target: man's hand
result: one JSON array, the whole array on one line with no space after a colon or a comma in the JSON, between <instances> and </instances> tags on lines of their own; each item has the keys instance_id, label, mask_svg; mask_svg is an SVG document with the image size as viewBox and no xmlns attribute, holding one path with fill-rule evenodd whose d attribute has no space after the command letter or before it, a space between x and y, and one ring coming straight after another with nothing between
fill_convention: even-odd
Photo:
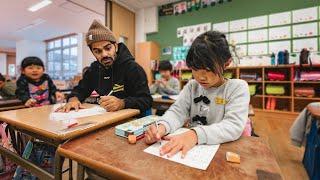
<instances>
[{"instance_id":1,"label":"man's hand","mask_svg":"<svg viewBox=\"0 0 320 180\"><path fill-rule=\"evenodd\" d=\"M100 106L107 110L108 112L112 112L120 110L124 108L125 107L125 103L123 99L120 99L114 96L101 96L101 98L99 102Z\"/></svg>"},{"instance_id":2,"label":"man's hand","mask_svg":"<svg viewBox=\"0 0 320 180\"><path fill-rule=\"evenodd\" d=\"M75 111L78 111L80 109L84 109L84 107L78 99L77 97L73 97L71 98L70 98L68 103L67 103L63 106L58 108L58 109L55 110L55 112L65 112L67 113L71 111L69 110L75 109Z\"/></svg>"}]
</instances>

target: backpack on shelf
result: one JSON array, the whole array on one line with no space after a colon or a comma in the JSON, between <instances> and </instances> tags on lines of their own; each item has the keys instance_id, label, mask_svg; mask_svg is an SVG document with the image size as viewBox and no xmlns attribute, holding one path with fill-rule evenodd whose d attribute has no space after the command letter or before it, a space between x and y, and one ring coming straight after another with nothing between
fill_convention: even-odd
<instances>
[{"instance_id":1,"label":"backpack on shelf","mask_svg":"<svg viewBox=\"0 0 320 180\"><path fill-rule=\"evenodd\" d=\"M227 72L223 73L223 76L228 79L232 79L233 77L233 73L231 72Z\"/></svg>"},{"instance_id":2,"label":"backpack on shelf","mask_svg":"<svg viewBox=\"0 0 320 180\"><path fill-rule=\"evenodd\" d=\"M284 52L284 64L289 64L289 56L290 56L288 51L286 49Z\"/></svg>"},{"instance_id":3,"label":"backpack on shelf","mask_svg":"<svg viewBox=\"0 0 320 180\"><path fill-rule=\"evenodd\" d=\"M256 94L257 89L257 85L255 84L250 84L249 87L250 96L252 96Z\"/></svg>"},{"instance_id":4,"label":"backpack on shelf","mask_svg":"<svg viewBox=\"0 0 320 180\"><path fill-rule=\"evenodd\" d=\"M300 76L299 80L302 81L319 81L320 79L320 71L302 71L301 73L300 71Z\"/></svg>"},{"instance_id":5,"label":"backpack on shelf","mask_svg":"<svg viewBox=\"0 0 320 180\"><path fill-rule=\"evenodd\" d=\"M268 80L273 81L281 81L285 80L285 73L282 72L270 71L267 73L267 76Z\"/></svg>"},{"instance_id":6,"label":"backpack on shelf","mask_svg":"<svg viewBox=\"0 0 320 180\"><path fill-rule=\"evenodd\" d=\"M303 48L300 53L300 55L299 62L301 67L303 64L310 64L310 66L312 66L312 62L310 56L310 51L305 48Z\"/></svg>"},{"instance_id":7,"label":"backpack on shelf","mask_svg":"<svg viewBox=\"0 0 320 180\"><path fill-rule=\"evenodd\" d=\"M249 81L254 81L259 79L259 78L257 73L241 73L240 75L240 79L246 80Z\"/></svg>"},{"instance_id":8,"label":"backpack on shelf","mask_svg":"<svg viewBox=\"0 0 320 180\"><path fill-rule=\"evenodd\" d=\"M294 92L295 96L298 97L314 97L315 95L315 89L312 87L295 87Z\"/></svg>"},{"instance_id":9,"label":"backpack on shelf","mask_svg":"<svg viewBox=\"0 0 320 180\"><path fill-rule=\"evenodd\" d=\"M290 64L289 63L289 52L286 50L282 51L279 51L278 54L278 65Z\"/></svg>"},{"instance_id":10,"label":"backpack on shelf","mask_svg":"<svg viewBox=\"0 0 320 180\"><path fill-rule=\"evenodd\" d=\"M276 63L275 54L273 52L271 56L270 55L271 59L271 65L276 65Z\"/></svg>"},{"instance_id":11,"label":"backpack on shelf","mask_svg":"<svg viewBox=\"0 0 320 180\"><path fill-rule=\"evenodd\" d=\"M285 93L285 87L282 85L272 85L268 84L266 87L266 93L269 95L284 95Z\"/></svg>"}]
</instances>

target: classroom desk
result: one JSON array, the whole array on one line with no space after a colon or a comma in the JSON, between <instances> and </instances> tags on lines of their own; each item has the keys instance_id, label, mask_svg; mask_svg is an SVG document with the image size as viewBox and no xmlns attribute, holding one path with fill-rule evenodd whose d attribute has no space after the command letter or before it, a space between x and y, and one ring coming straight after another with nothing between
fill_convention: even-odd
<instances>
[{"instance_id":1,"label":"classroom desk","mask_svg":"<svg viewBox=\"0 0 320 180\"><path fill-rule=\"evenodd\" d=\"M221 145L220 148L206 171L196 169L163 159L143 152L147 146L143 140L139 140L136 145L130 145L125 138L119 137L114 134L115 129L114 128L105 128L83 137L78 138L68 142L60 146L57 151L60 155L78 162L78 179L83 179L84 174L83 172L85 168L95 169L99 173L111 179L255 179L259 178L268 179L281 179L282 177L279 167L272 152L268 146L261 138L251 137L243 137L237 141ZM241 156L241 164L235 164L227 162L225 158L226 151L238 152Z\"/></svg>"},{"instance_id":2,"label":"classroom desk","mask_svg":"<svg viewBox=\"0 0 320 180\"><path fill-rule=\"evenodd\" d=\"M5 111L17 109L25 108L24 104L21 101L17 99L1 99L0 102L0 111Z\"/></svg>"},{"instance_id":3,"label":"classroom desk","mask_svg":"<svg viewBox=\"0 0 320 180\"><path fill-rule=\"evenodd\" d=\"M50 106L45 106L34 108L21 109L12 111L0 112L0 121L4 121L16 130L27 134L33 137L41 140L56 147L67 140L93 131L97 129L111 124L117 122L121 121L139 114L139 110L131 109L126 109L115 112L107 112L103 114L87 117L79 118L75 120L80 124L85 123L91 123L86 125L79 128L75 127L74 130L70 131L62 132L61 130L66 128L67 125L65 121L58 121L50 119L50 113L54 111L54 105L48 105ZM55 170L55 177L49 173L43 172L39 172L41 171L40 167L35 169L32 165L26 163L24 159L15 154L15 156L6 149L0 146L0 154L4 154L11 157L11 159L18 164L25 165L31 172L36 171L33 173L42 179L61 179L62 168L63 158L56 153ZM94 105L84 104L84 106L89 107Z\"/></svg>"},{"instance_id":4,"label":"classroom desk","mask_svg":"<svg viewBox=\"0 0 320 180\"><path fill-rule=\"evenodd\" d=\"M169 105L169 106L173 104L175 101L176 100L169 99L157 98L153 98L153 105L151 106L155 107L159 105Z\"/></svg>"}]
</instances>

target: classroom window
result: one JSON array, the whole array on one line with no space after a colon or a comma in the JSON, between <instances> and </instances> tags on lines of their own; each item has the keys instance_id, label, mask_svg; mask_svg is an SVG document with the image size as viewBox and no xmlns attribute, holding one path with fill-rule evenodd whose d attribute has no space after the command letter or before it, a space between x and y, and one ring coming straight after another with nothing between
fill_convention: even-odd
<instances>
[{"instance_id":1,"label":"classroom window","mask_svg":"<svg viewBox=\"0 0 320 180\"><path fill-rule=\"evenodd\" d=\"M73 35L61 38L52 40L47 42L47 72L51 77L53 79L60 79L67 80L73 78L77 73L77 64L78 54L77 47L78 42L77 35Z\"/></svg>"}]
</instances>

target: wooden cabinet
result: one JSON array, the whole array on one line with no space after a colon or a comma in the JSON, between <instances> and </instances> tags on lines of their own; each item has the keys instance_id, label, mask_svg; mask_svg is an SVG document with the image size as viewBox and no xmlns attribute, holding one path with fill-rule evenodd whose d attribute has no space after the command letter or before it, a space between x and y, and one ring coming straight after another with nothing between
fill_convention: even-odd
<instances>
[{"instance_id":1,"label":"wooden cabinet","mask_svg":"<svg viewBox=\"0 0 320 180\"><path fill-rule=\"evenodd\" d=\"M135 58L137 63L141 66L142 66L146 73L147 74L148 82L149 86L151 84L153 79L153 75L151 67L151 60L157 60L157 62L160 58L160 49L158 44L154 42L143 42L141 43L137 43L136 45L136 49Z\"/></svg>"}]
</instances>

